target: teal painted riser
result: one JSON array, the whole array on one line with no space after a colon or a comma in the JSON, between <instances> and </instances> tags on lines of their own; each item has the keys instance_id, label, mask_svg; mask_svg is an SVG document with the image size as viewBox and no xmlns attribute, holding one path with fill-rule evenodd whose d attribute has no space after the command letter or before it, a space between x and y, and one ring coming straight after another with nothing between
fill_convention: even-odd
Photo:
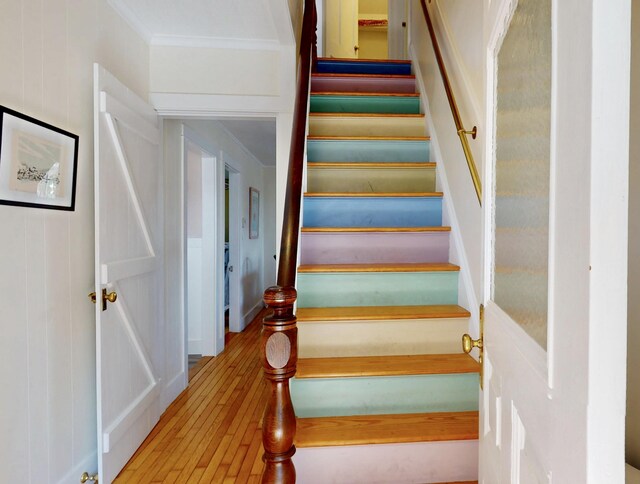
<instances>
[{"instance_id":1,"label":"teal painted riser","mask_svg":"<svg viewBox=\"0 0 640 484\"><path fill-rule=\"evenodd\" d=\"M298 307L328 307L373 306L428 305L458 304L458 272L454 271L444 272L380 272L318 273L299 273L297 286L298 296Z\"/></svg>"},{"instance_id":2,"label":"teal painted riser","mask_svg":"<svg viewBox=\"0 0 640 484\"><path fill-rule=\"evenodd\" d=\"M429 141L381 140L307 140L307 158L309 162L428 162L430 157Z\"/></svg>"},{"instance_id":3,"label":"teal painted riser","mask_svg":"<svg viewBox=\"0 0 640 484\"><path fill-rule=\"evenodd\" d=\"M407 114L420 114L420 101L419 97L407 96L364 96L360 95L356 96L336 95L311 95L310 104L310 112L322 112L363 113Z\"/></svg>"},{"instance_id":4,"label":"teal painted riser","mask_svg":"<svg viewBox=\"0 0 640 484\"><path fill-rule=\"evenodd\" d=\"M442 226L442 197L305 197L303 209L303 223L305 227L407 227Z\"/></svg>"},{"instance_id":5,"label":"teal painted riser","mask_svg":"<svg viewBox=\"0 0 640 484\"><path fill-rule=\"evenodd\" d=\"M291 379L291 394L296 414L300 418L311 417L415 413L430 412L457 412L478 410L478 373L462 374L367 377L351 378Z\"/></svg>"}]
</instances>

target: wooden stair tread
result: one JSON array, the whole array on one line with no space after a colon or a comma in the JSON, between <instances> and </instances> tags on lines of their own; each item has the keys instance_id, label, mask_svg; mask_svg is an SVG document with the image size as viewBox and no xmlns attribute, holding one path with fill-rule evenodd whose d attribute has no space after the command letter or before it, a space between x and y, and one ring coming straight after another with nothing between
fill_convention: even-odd
<instances>
[{"instance_id":1,"label":"wooden stair tread","mask_svg":"<svg viewBox=\"0 0 640 484\"><path fill-rule=\"evenodd\" d=\"M396 97L417 98L421 97L419 93L386 92L374 92L342 91L311 91L311 96L335 96L358 97L367 97L365 96L374 97Z\"/></svg>"},{"instance_id":2,"label":"wooden stair tread","mask_svg":"<svg viewBox=\"0 0 640 484\"><path fill-rule=\"evenodd\" d=\"M455 412L379 415L364 415L341 417L298 418L295 445L300 448L309 447L418 442L428 442L458 440L477 440L479 419L477 410L471 412Z\"/></svg>"},{"instance_id":3,"label":"wooden stair tread","mask_svg":"<svg viewBox=\"0 0 640 484\"><path fill-rule=\"evenodd\" d=\"M407 167L415 165L416 166L420 166L426 163L431 164L437 165L437 162L412 161L404 161L400 162L396 161L367 161L349 162L327 161L318 161L314 162L307 162L307 166L314 163L330 164L345 163L351 163L355 165L363 165L368 164L381 163L398 166L403 166Z\"/></svg>"},{"instance_id":4,"label":"wooden stair tread","mask_svg":"<svg viewBox=\"0 0 640 484\"><path fill-rule=\"evenodd\" d=\"M434 226L432 227L302 227L300 231L310 233L324 233L337 232L352 233L391 232L409 232L413 233L422 232L450 232L452 227L446 226Z\"/></svg>"},{"instance_id":5,"label":"wooden stair tread","mask_svg":"<svg viewBox=\"0 0 640 484\"><path fill-rule=\"evenodd\" d=\"M376 198L385 197L403 197L407 198L442 197L444 193L440 192L400 192L396 193L392 192L382 192L378 193L374 192L364 192L360 193L344 192L305 192L304 197L315 197L319 198L326 197L336 197L367 198L378 197Z\"/></svg>"},{"instance_id":6,"label":"wooden stair tread","mask_svg":"<svg viewBox=\"0 0 640 484\"><path fill-rule=\"evenodd\" d=\"M339 62L370 63L387 64L391 63L400 64L411 64L411 60L397 59L377 59L349 58L327 57L318 57L318 61L324 61L331 62L335 61Z\"/></svg>"},{"instance_id":7,"label":"wooden stair tread","mask_svg":"<svg viewBox=\"0 0 640 484\"><path fill-rule=\"evenodd\" d=\"M306 137L309 140L327 140L350 141L350 140L357 141L392 141L396 140L401 141L430 141L430 137L426 136L324 136L310 135Z\"/></svg>"},{"instance_id":8,"label":"wooden stair tread","mask_svg":"<svg viewBox=\"0 0 640 484\"><path fill-rule=\"evenodd\" d=\"M307 164L308 168L370 168L383 169L406 168L436 168L436 162L354 162L308 162Z\"/></svg>"},{"instance_id":9,"label":"wooden stair tread","mask_svg":"<svg viewBox=\"0 0 640 484\"><path fill-rule=\"evenodd\" d=\"M298 308L296 315L299 323L319 321L346 321L369 320L424 319L435 319L466 318L470 317L469 311L457 305L424 305L422 306L378 306L342 307Z\"/></svg>"},{"instance_id":10,"label":"wooden stair tread","mask_svg":"<svg viewBox=\"0 0 640 484\"><path fill-rule=\"evenodd\" d=\"M382 356L346 357L316 358L303 358L298 360L296 378L341 378L379 376L426 375L444 374L479 373L479 364L467 354L460 353L458 354L438 354Z\"/></svg>"},{"instance_id":11,"label":"wooden stair tread","mask_svg":"<svg viewBox=\"0 0 640 484\"><path fill-rule=\"evenodd\" d=\"M364 118L368 117L375 118L423 118L426 116L424 114L402 113L354 113L332 112L312 112L308 114L311 117L329 117L352 118Z\"/></svg>"},{"instance_id":12,"label":"wooden stair tread","mask_svg":"<svg viewBox=\"0 0 640 484\"><path fill-rule=\"evenodd\" d=\"M341 77L348 78L364 78L387 79L415 79L415 75L401 74L370 74L348 73L312 73L312 78L337 78Z\"/></svg>"},{"instance_id":13,"label":"wooden stair tread","mask_svg":"<svg viewBox=\"0 0 640 484\"><path fill-rule=\"evenodd\" d=\"M438 272L459 271L459 266L448 263L383 263L381 264L317 264L301 265L297 268L299 273L335 273L358 272Z\"/></svg>"}]
</instances>

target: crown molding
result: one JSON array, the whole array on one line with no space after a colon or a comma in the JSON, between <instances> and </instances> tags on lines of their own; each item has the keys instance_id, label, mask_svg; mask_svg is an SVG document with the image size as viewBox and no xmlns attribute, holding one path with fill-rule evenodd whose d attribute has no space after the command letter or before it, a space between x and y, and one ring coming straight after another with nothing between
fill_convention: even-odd
<instances>
[{"instance_id":1,"label":"crown molding","mask_svg":"<svg viewBox=\"0 0 640 484\"><path fill-rule=\"evenodd\" d=\"M140 19L130 8L124 0L107 0L107 3L125 20L127 24L149 44L151 43L152 35Z\"/></svg>"}]
</instances>

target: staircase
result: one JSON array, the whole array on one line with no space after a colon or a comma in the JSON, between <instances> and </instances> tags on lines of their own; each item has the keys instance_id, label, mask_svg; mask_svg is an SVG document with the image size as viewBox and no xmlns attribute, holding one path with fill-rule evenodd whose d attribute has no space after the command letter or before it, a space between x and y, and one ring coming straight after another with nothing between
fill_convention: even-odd
<instances>
[{"instance_id":1,"label":"staircase","mask_svg":"<svg viewBox=\"0 0 640 484\"><path fill-rule=\"evenodd\" d=\"M432 483L476 481L478 452L478 363L461 352L460 336L467 331L469 312L457 305L459 267L449 263L449 227L442 227L442 194L436 191L436 165L430 161L429 141L410 62L321 59L312 77L307 155L307 191L304 195L298 289L298 368L290 388L297 419L295 463L298 483Z\"/></svg>"}]
</instances>

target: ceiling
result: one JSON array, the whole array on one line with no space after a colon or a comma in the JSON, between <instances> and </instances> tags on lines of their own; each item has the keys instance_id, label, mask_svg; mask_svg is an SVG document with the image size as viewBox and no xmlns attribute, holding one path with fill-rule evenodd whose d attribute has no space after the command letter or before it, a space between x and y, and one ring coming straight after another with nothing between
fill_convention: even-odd
<instances>
[{"instance_id":1,"label":"ceiling","mask_svg":"<svg viewBox=\"0 0 640 484\"><path fill-rule=\"evenodd\" d=\"M243 119L235 118L227 118L218 120L227 131L232 135L265 166L275 166L276 162L276 122L275 118L247 118Z\"/></svg>"},{"instance_id":2,"label":"ceiling","mask_svg":"<svg viewBox=\"0 0 640 484\"><path fill-rule=\"evenodd\" d=\"M270 3L274 0L188 0L184 1L172 0L108 0L112 7L131 24L133 28L152 44L180 43L191 40L218 42L231 41L246 40L253 42L259 42L266 46L270 44L278 45L279 33L273 18Z\"/></svg>"}]
</instances>

